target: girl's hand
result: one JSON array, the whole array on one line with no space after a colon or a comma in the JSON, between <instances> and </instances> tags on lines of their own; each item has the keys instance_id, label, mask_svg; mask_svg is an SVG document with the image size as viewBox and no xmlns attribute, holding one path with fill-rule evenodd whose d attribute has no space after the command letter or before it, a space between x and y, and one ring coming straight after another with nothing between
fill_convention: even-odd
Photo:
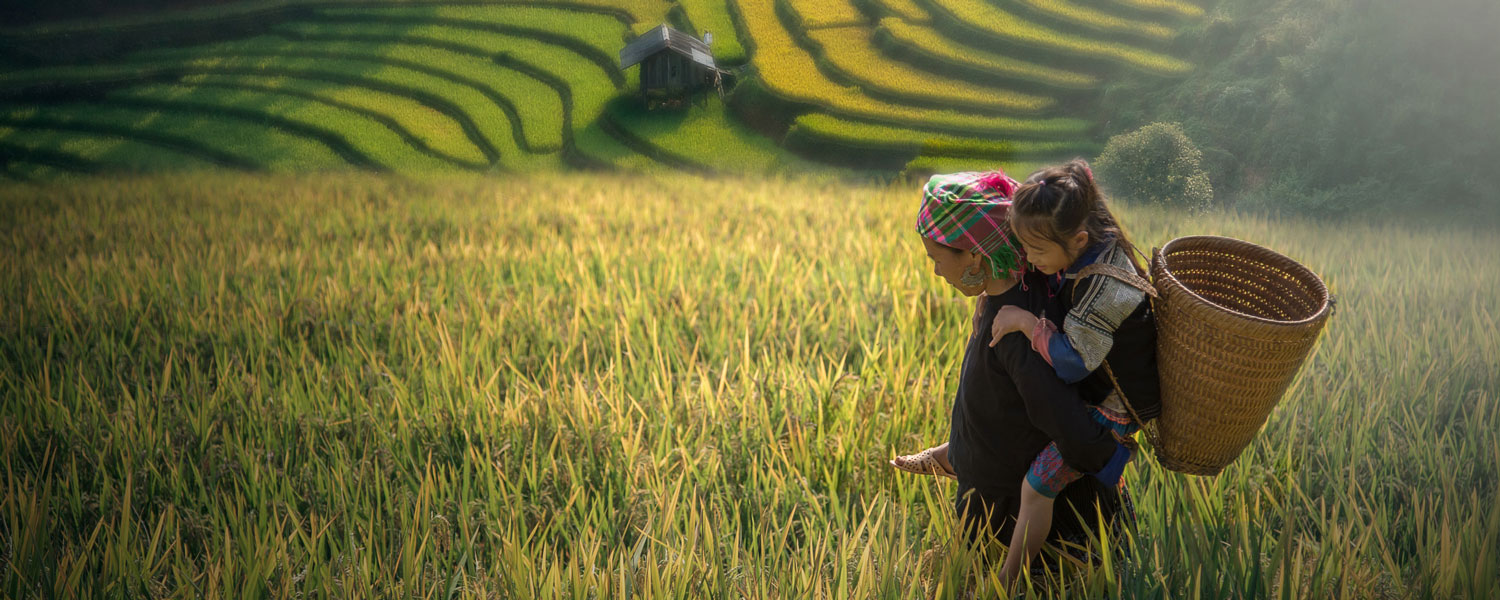
<instances>
[{"instance_id":1,"label":"girl's hand","mask_svg":"<svg viewBox=\"0 0 1500 600\"><path fill-rule=\"evenodd\" d=\"M1004 335L1017 331L1022 332L1029 337L1038 320L1035 316L1020 307L1012 305L1008 305L1001 308L992 323L992 338L989 346L994 347Z\"/></svg>"}]
</instances>

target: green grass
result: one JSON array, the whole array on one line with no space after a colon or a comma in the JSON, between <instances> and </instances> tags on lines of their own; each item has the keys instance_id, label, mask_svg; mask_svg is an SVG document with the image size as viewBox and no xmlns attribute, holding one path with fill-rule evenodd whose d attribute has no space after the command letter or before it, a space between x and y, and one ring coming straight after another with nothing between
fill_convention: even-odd
<instances>
[{"instance_id":1,"label":"green grass","mask_svg":"<svg viewBox=\"0 0 1500 600\"><path fill-rule=\"evenodd\" d=\"M52 129L11 127L4 124L16 122L8 117L15 115L25 122L24 114L17 111L0 109L0 156L32 164L21 170L36 178L70 172L100 170L146 171L206 168L213 164L189 153L133 139L111 135ZM52 159L57 163L46 170L37 167L49 166L42 160ZM9 162L1 157L0 162Z\"/></svg>"},{"instance_id":2,"label":"green grass","mask_svg":"<svg viewBox=\"0 0 1500 600\"><path fill-rule=\"evenodd\" d=\"M970 557L952 546L951 482L895 474L884 460L943 438L971 305L933 275L912 230L917 186L869 187L828 180L609 176L395 178L359 176L114 178L43 187L0 185L0 525L6 539L2 595L205 597L288 596L625 597L951 597L965 584L987 597L992 578L966 575ZM1284 252L1322 274L1341 303L1315 353L1247 452L1216 479L1178 476L1145 459L1126 473L1141 523L1121 562L1064 571L1067 588L1036 595L1056 597L1493 597L1500 577L1500 512L1492 501L1500 475L1500 265L1500 240L1489 231L1285 220L1116 206L1124 225L1144 248L1186 233L1232 235Z\"/></svg>"},{"instance_id":3,"label":"green grass","mask_svg":"<svg viewBox=\"0 0 1500 600\"><path fill-rule=\"evenodd\" d=\"M493 82L489 76L505 71L487 59L419 45L399 45L354 41L295 41L276 36L261 37L203 47L146 52L131 56L131 60L157 64L176 63L193 69L258 68L311 76L324 72L326 80L396 90L412 90L408 95L430 95L449 105L456 114L471 120L478 135L506 166L521 167L537 161L520 144L526 134L513 131L520 116L508 114L507 105L496 100L506 100L516 90L497 90L486 87ZM531 104L553 102L552 107L558 107L555 93L537 80L517 75L511 80L529 82L526 89L533 95L523 98ZM535 124L539 142L558 134L545 129L546 121ZM519 113L519 105L512 102L509 106ZM560 117L552 117L560 127Z\"/></svg>"},{"instance_id":4,"label":"green grass","mask_svg":"<svg viewBox=\"0 0 1500 600\"><path fill-rule=\"evenodd\" d=\"M142 107L121 106L108 103L69 103L40 106L0 106L0 123L12 126L29 123L35 128L82 133L92 135L105 134L142 140L165 138L177 142L168 148L209 159L211 155L222 156L230 163L278 171L310 171L348 168L348 162L327 145L317 140L268 126L262 122L230 117L219 112L150 106Z\"/></svg>"},{"instance_id":5,"label":"green grass","mask_svg":"<svg viewBox=\"0 0 1500 600\"><path fill-rule=\"evenodd\" d=\"M305 98L328 101L378 115L401 128L402 132L414 138L416 143L431 149L434 153L473 168L482 168L486 163L485 155L466 137L462 123L445 114L408 97L372 89L346 86L315 80L270 76L205 74L182 77L182 83L191 84L246 86L297 94Z\"/></svg>"},{"instance_id":6,"label":"green grass","mask_svg":"<svg viewBox=\"0 0 1500 600\"><path fill-rule=\"evenodd\" d=\"M669 156L673 160L716 172L741 173L767 173L789 164L793 157L769 139L750 130L733 119L717 96L701 100L700 104L678 109L645 110L638 101L626 98L606 113L608 119L621 129L655 148L655 152Z\"/></svg>"},{"instance_id":7,"label":"green grass","mask_svg":"<svg viewBox=\"0 0 1500 600\"><path fill-rule=\"evenodd\" d=\"M830 146L830 151L839 146L869 149L887 149L892 152L956 158L972 158L1007 162L1020 159L1061 158L1077 154L1091 156L1101 150L1097 144L1080 139L1058 139L1046 141L1008 140L956 136L866 122L854 121L817 113L798 116L789 135L817 140Z\"/></svg>"},{"instance_id":8,"label":"green grass","mask_svg":"<svg viewBox=\"0 0 1500 600\"><path fill-rule=\"evenodd\" d=\"M454 169L460 166L448 161L419 152L395 131L361 114L335 106L307 101L303 98L247 87L190 84L140 86L112 93L108 98L185 103L224 109L241 109L282 119L311 128L325 130L343 139L355 151L386 170L423 171Z\"/></svg>"},{"instance_id":9,"label":"green grass","mask_svg":"<svg viewBox=\"0 0 1500 600\"><path fill-rule=\"evenodd\" d=\"M717 64L722 67L743 64L748 61L748 54L738 37L737 31L730 17L727 4L731 0L679 0L681 5L700 36L703 31L711 32L713 36L711 50Z\"/></svg>"},{"instance_id":10,"label":"green grass","mask_svg":"<svg viewBox=\"0 0 1500 600\"><path fill-rule=\"evenodd\" d=\"M351 20L371 19L411 25L434 25L461 31L489 31L521 36L526 33L567 41L570 46L586 48L617 65L617 52L625 46L622 36L627 27L609 15L585 13L559 8L512 6L415 5L411 6L383 7L334 8L317 11L324 18Z\"/></svg>"},{"instance_id":11,"label":"green grass","mask_svg":"<svg viewBox=\"0 0 1500 600\"><path fill-rule=\"evenodd\" d=\"M597 64L569 49L526 37L442 24L424 24L421 20L426 9L409 9L404 12L381 11L389 16L411 19L411 23L349 23L312 25L295 24L296 29L311 28L333 35L369 35L414 41L431 40L450 48L463 47L476 56L504 53L511 60L522 63L555 79L567 89L568 99L564 104L556 92L546 93L534 89L540 81L532 80L524 94L514 92L513 97L529 134L534 131L552 131L560 133L565 110L570 112L573 130L572 135L598 118L607 103L618 91L606 72L601 71ZM466 10L434 10L441 18L477 20L487 16L513 18L515 9L508 11L495 10L491 7L458 7ZM623 31L617 22L584 19L577 26L603 27L617 35ZM551 18L559 11L534 11ZM617 52L624 43L618 42L611 52ZM479 77L475 72L466 72L471 77Z\"/></svg>"}]
</instances>

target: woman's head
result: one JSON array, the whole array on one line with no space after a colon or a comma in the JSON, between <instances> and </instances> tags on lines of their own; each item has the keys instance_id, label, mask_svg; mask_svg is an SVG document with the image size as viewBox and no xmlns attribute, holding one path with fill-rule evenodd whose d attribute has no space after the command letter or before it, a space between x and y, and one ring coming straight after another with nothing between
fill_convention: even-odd
<instances>
[{"instance_id":1,"label":"woman's head","mask_svg":"<svg viewBox=\"0 0 1500 600\"><path fill-rule=\"evenodd\" d=\"M984 290L988 280L985 276L990 270L983 257L977 253L967 251L942 244L924 236L922 239L925 251L933 266L933 273L940 277L967 296L976 296Z\"/></svg>"},{"instance_id":2,"label":"woman's head","mask_svg":"<svg viewBox=\"0 0 1500 600\"><path fill-rule=\"evenodd\" d=\"M1049 275L1065 270L1093 243L1113 238L1128 251L1132 249L1094 181L1087 163L1080 158L1064 164L1043 169L1034 173L1016 190L1010 217L1011 228L1026 253L1027 260L1038 270Z\"/></svg>"},{"instance_id":3,"label":"woman's head","mask_svg":"<svg viewBox=\"0 0 1500 600\"><path fill-rule=\"evenodd\" d=\"M1007 228L1011 195L1018 184L1000 170L984 172L967 172L933 175L924 187L916 228L934 265L934 272L967 295L976 295L985 289L988 281L1008 278L1021 268L1022 257Z\"/></svg>"}]
</instances>

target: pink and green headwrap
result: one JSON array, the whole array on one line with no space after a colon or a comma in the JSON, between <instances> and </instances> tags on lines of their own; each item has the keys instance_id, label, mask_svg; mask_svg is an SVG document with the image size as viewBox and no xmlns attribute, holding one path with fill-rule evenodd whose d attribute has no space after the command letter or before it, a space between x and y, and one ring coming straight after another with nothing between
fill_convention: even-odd
<instances>
[{"instance_id":1,"label":"pink and green headwrap","mask_svg":"<svg viewBox=\"0 0 1500 600\"><path fill-rule=\"evenodd\" d=\"M1011 236L1007 220L1012 203L1012 195L1019 184L999 170L983 172L965 172L933 175L925 186L916 228L918 233L941 244L981 254L987 258L995 279L1006 278L1023 270L1024 253Z\"/></svg>"}]
</instances>

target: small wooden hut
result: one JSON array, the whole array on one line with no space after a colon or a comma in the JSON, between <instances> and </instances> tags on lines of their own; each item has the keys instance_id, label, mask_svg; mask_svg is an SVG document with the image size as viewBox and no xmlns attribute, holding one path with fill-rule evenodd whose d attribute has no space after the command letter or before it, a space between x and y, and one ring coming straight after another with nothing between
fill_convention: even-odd
<instances>
[{"instance_id":1,"label":"small wooden hut","mask_svg":"<svg viewBox=\"0 0 1500 600\"><path fill-rule=\"evenodd\" d=\"M643 98L651 99L684 97L702 89L720 88L724 77L728 72L717 67L707 43L663 24L629 42L619 53L622 70L640 64L640 91Z\"/></svg>"}]
</instances>

